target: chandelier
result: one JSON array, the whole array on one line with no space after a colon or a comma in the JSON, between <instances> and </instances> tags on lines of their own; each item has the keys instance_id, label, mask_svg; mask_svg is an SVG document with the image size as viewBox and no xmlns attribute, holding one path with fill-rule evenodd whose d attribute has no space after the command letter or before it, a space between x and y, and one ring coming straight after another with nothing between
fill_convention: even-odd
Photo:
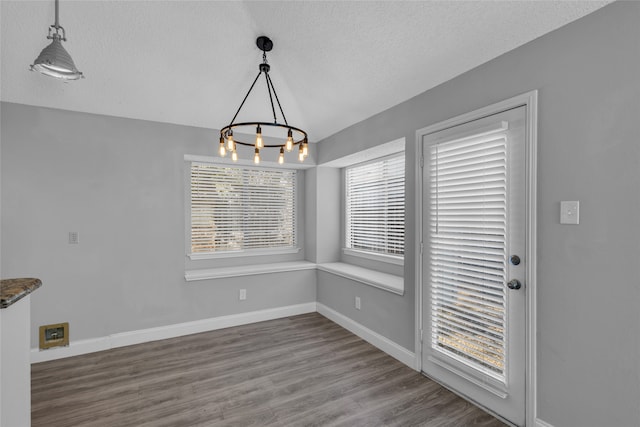
<instances>
[{"instance_id":1,"label":"chandelier","mask_svg":"<svg viewBox=\"0 0 640 427\"><path fill-rule=\"evenodd\" d=\"M55 0L55 23L49 27L47 39L53 40L48 46L44 48L34 62L30 67L31 71L37 71L45 75L65 80L76 80L84 77L82 72L78 71L70 55L63 47L61 42L66 40L66 33L63 27L59 25L59 1ZM56 30L52 35L52 29ZM60 33L61 29L62 35Z\"/></svg>"},{"instance_id":2,"label":"chandelier","mask_svg":"<svg viewBox=\"0 0 640 427\"><path fill-rule=\"evenodd\" d=\"M270 66L267 61L266 53L272 50L273 42L266 36L257 37L256 44L263 53L262 57L263 61L259 66L259 72L241 103L229 125L221 129L220 136L219 155L225 157L229 152L234 163L238 160L237 145L249 146L254 147L254 164L260 164L260 151L267 148L279 148L278 164L284 164L285 151L290 152L298 145L298 158L302 163L308 155L308 140L306 132L296 127L289 125L269 74ZM235 123L235 121L249 95L258 81L262 74L265 78L271 109L273 113L273 122L266 122L260 121ZM265 143L262 134L262 127L275 129L276 133L281 133L280 139L284 141L283 143ZM248 128L251 133L255 128L255 143L244 142L234 137L234 130L244 134ZM284 122L279 124L274 103L274 97L278 108Z\"/></svg>"}]
</instances>

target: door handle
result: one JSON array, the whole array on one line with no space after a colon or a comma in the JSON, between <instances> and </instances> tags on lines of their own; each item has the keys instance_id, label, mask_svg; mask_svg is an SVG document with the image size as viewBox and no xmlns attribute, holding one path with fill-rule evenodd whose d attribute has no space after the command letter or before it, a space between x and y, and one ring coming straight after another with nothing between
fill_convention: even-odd
<instances>
[{"instance_id":1,"label":"door handle","mask_svg":"<svg viewBox=\"0 0 640 427\"><path fill-rule=\"evenodd\" d=\"M516 279L513 279L507 283L507 287L512 290L517 290L521 289L522 285L520 281Z\"/></svg>"}]
</instances>

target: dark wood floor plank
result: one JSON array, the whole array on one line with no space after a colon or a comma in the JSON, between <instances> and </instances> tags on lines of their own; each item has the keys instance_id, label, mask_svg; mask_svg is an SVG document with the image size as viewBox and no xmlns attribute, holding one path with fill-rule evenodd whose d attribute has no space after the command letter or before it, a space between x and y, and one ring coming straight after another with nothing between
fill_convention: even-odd
<instances>
[{"instance_id":1,"label":"dark wood floor plank","mask_svg":"<svg viewBox=\"0 0 640 427\"><path fill-rule=\"evenodd\" d=\"M309 314L121 348L32 365L32 427L74 427L251 426L424 426L433 427L456 426L499 427L503 423L399 362L317 313Z\"/></svg>"}]
</instances>

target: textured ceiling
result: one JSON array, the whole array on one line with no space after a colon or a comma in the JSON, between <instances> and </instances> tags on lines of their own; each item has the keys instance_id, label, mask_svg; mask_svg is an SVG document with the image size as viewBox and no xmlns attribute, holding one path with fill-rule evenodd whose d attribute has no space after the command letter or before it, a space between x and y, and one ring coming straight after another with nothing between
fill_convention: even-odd
<instances>
[{"instance_id":1,"label":"textured ceiling","mask_svg":"<svg viewBox=\"0 0 640 427\"><path fill-rule=\"evenodd\" d=\"M60 22L68 32L65 46L87 79L66 83L28 71L28 67L48 42L44 37L54 18L54 1L1 1L1 99L5 101L101 114L218 129L228 123L257 72L262 53L255 47L255 37L267 34L276 44L269 56L272 78L290 124L306 129L314 142L401 102L605 5L608 1L386 1L380 2L274 1L60 1ZM271 113L266 101L266 87L262 84L251 97L239 118L270 121Z\"/></svg>"}]
</instances>

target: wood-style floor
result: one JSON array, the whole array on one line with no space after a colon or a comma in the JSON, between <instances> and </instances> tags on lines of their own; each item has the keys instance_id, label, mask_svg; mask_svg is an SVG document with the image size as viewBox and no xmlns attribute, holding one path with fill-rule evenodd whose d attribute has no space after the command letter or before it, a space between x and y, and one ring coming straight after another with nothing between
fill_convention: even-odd
<instances>
[{"instance_id":1,"label":"wood-style floor","mask_svg":"<svg viewBox=\"0 0 640 427\"><path fill-rule=\"evenodd\" d=\"M381 426L504 426L503 423L404 365L317 313L303 315L138 345L32 365L32 427L105 426L111 427L134 426Z\"/></svg>"}]
</instances>

